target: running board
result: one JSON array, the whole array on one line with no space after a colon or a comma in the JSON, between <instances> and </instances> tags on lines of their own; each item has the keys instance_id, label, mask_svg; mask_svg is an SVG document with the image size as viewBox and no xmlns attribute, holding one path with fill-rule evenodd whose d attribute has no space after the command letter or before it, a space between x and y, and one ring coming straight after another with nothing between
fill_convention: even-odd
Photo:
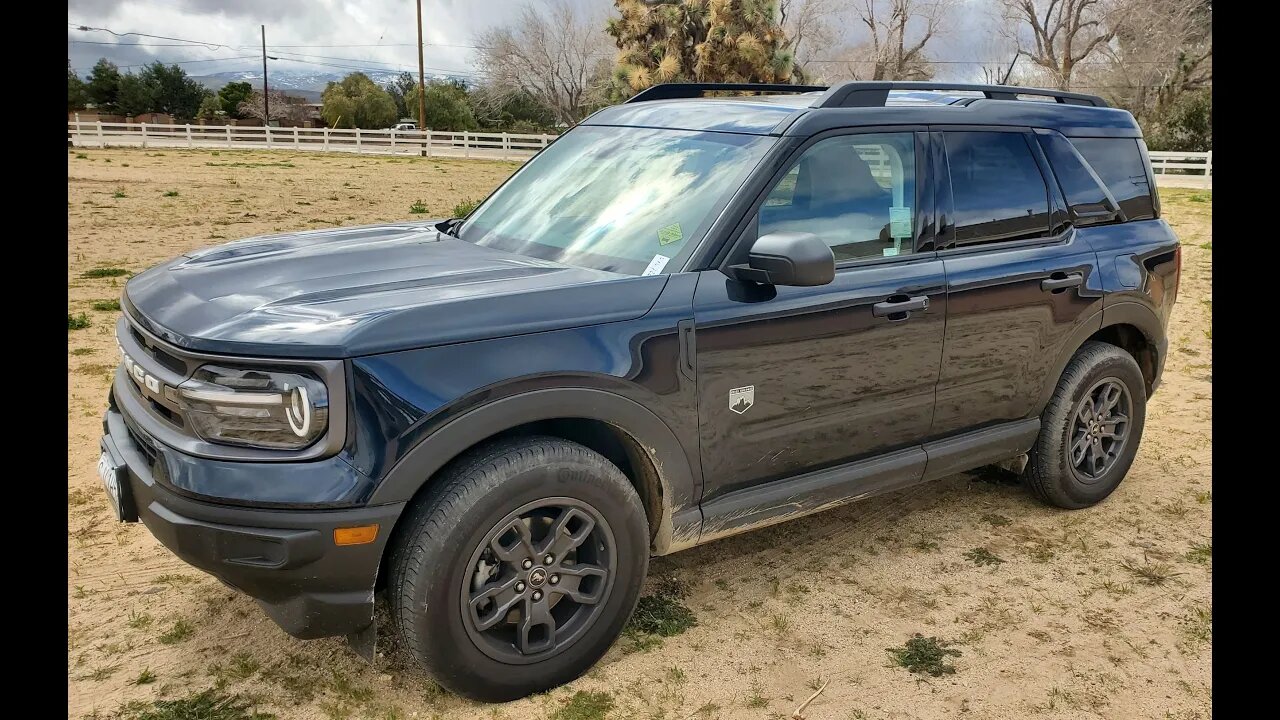
<instances>
[{"instance_id":1,"label":"running board","mask_svg":"<svg viewBox=\"0 0 1280 720\"><path fill-rule=\"evenodd\" d=\"M1028 452L1035 442L1040 432L1041 420L1038 417L994 426L957 436L925 444L924 448L929 460L922 480L930 481L1015 457Z\"/></svg>"},{"instance_id":2,"label":"running board","mask_svg":"<svg viewBox=\"0 0 1280 720\"><path fill-rule=\"evenodd\" d=\"M878 495L1001 461L1028 452L1041 430L1039 417L991 427L914 447L729 493L702 505L703 521L698 544L784 522Z\"/></svg>"}]
</instances>

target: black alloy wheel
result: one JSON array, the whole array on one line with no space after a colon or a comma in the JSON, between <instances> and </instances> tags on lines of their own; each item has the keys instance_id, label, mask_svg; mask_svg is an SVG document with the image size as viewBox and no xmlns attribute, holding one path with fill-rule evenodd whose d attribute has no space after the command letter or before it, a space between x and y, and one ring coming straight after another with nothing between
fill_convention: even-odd
<instances>
[{"instance_id":1,"label":"black alloy wheel","mask_svg":"<svg viewBox=\"0 0 1280 720\"><path fill-rule=\"evenodd\" d=\"M1070 449L1071 461L1074 471L1081 481L1088 483L1095 482L1113 467L1124 450L1128 437L1129 420L1132 415L1132 400L1124 384L1114 377L1108 377L1099 381L1082 397L1075 410Z\"/></svg>"},{"instance_id":2,"label":"black alloy wheel","mask_svg":"<svg viewBox=\"0 0 1280 720\"><path fill-rule=\"evenodd\" d=\"M613 533L599 512L585 501L565 497L555 497L530 502L507 515L493 527L473 553L468 566L473 572L463 579L461 604L468 633L481 651L496 660L517 665L537 662L556 655L574 642L594 623L612 588L617 553Z\"/></svg>"}]
</instances>

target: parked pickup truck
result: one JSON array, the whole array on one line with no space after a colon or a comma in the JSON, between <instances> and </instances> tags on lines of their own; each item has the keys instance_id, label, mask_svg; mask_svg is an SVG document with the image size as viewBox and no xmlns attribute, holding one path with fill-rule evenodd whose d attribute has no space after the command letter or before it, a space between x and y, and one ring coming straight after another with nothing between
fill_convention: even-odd
<instances>
[{"instance_id":1,"label":"parked pickup truck","mask_svg":"<svg viewBox=\"0 0 1280 720\"><path fill-rule=\"evenodd\" d=\"M1140 446L1147 400L1159 385L1182 260L1177 240L1163 219L1140 129L1131 115L1089 95L1002 86L854 81L829 87L663 84L590 116L527 163L466 217L292 233L247 239L184 255L129 280L116 333L123 357L109 397L99 470L118 519L141 522L175 554L254 598L283 629L300 638L346 636L367 657L374 653L374 598L384 597L400 641L443 686L468 697L500 702L544 690L580 676L608 650L636 605L650 558L992 463L1015 470L1033 494L1057 508L1083 508L1104 500L1124 478Z\"/></svg>"}]
</instances>

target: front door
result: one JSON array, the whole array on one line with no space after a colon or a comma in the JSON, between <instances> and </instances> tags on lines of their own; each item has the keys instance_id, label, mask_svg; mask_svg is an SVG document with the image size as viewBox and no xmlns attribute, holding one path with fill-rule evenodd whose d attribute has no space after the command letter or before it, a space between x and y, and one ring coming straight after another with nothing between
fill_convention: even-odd
<instances>
[{"instance_id":1,"label":"front door","mask_svg":"<svg viewBox=\"0 0 1280 720\"><path fill-rule=\"evenodd\" d=\"M761 286L734 280L715 269L701 272L694 298L695 339L705 503L725 493L921 443L931 424L945 328L946 301L944 267L932 250L916 252L925 219L920 209L925 161L922 135L908 131L833 135L816 141L803 151L760 205L747 241L771 232L800 231L815 233L831 246L838 264L834 281L818 288Z\"/></svg>"}]
</instances>

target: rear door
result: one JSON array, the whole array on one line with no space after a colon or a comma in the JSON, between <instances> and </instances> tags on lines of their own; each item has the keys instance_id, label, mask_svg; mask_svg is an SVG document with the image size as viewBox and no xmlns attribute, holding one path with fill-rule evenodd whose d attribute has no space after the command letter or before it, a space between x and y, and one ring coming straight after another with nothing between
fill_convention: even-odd
<instances>
[{"instance_id":1,"label":"rear door","mask_svg":"<svg viewBox=\"0 0 1280 720\"><path fill-rule=\"evenodd\" d=\"M776 180L738 247L749 247L756 237L772 232L799 231L815 233L832 247L838 266L833 282L820 287L776 287L743 283L715 269L700 272L694 303L701 450L705 485L704 503L726 493L898 449L919 446L931 423L946 309L943 268L932 248L932 218L926 133L910 130L847 132L813 140Z\"/></svg>"},{"instance_id":2,"label":"rear door","mask_svg":"<svg viewBox=\"0 0 1280 720\"><path fill-rule=\"evenodd\" d=\"M938 244L947 279L948 313L931 436L943 436L1036 415L1042 391L1067 339L1082 324L1100 324L1103 294L1096 253L1069 223L1061 191L1031 130L1023 128L934 128L931 134L944 150L947 169L936 189L941 220Z\"/></svg>"}]
</instances>

